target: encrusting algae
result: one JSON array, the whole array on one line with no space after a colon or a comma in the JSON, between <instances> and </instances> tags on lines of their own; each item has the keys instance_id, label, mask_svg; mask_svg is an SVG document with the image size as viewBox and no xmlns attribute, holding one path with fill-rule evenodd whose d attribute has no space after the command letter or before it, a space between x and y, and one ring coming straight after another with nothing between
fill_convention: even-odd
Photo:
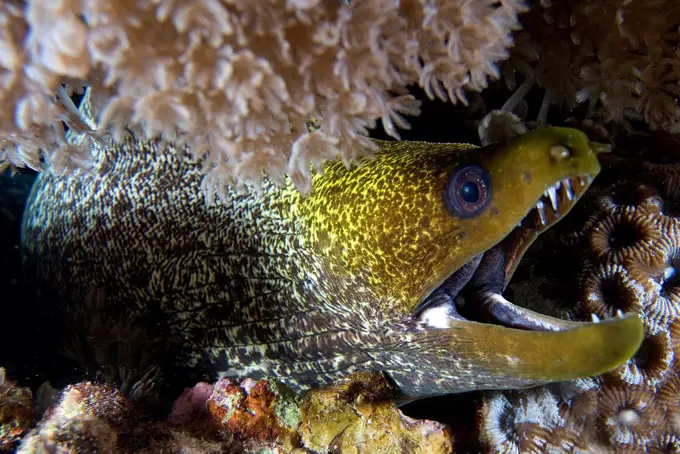
<instances>
[{"instance_id":1,"label":"encrusting algae","mask_svg":"<svg viewBox=\"0 0 680 454\"><path fill-rule=\"evenodd\" d=\"M432 421L412 419L402 413L396 406L394 400L398 392L384 377L369 373L358 373L354 377L336 382L332 386L306 392L300 405L302 420L299 430L304 446L316 452L361 453L387 454L396 452L421 453L450 453L453 449L450 430L443 424Z\"/></svg>"},{"instance_id":2,"label":"encrusting algae","mask_svg":"<svg viewBox=\"0 0 680 454\"><path fill-rule=\"evenodd\" d=\"M265 454L310 454L332 452L390 454L394 452L445 454L452 453L452 438L449 429L443 424L432 421L412 419L402 413L394 402L396 388L378 374L362 373L353 378L339 381L332 386L298 395L281 384L269 379L256 381L248 379L239 384L225 378L212 385L201 383L187 390L176 400L169 418L151 418L119 391L99 383L85 382L67 386L36 427L26 435L16 452L23 454L39 452L114 453L124 452L150 454L174 452L193 453Z\"/></svg>"}]
</instances>

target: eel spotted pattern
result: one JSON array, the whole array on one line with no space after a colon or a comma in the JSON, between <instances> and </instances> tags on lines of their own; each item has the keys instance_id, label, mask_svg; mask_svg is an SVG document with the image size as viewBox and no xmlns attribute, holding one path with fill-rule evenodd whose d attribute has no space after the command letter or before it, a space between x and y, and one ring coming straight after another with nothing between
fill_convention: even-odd
<instances>
[{"instance_id":1,"label":"eel spotted pattern","mask_svg":"<svg viewBox=\"0 0 680 454\"><path fill-rule=\"evenodd\" d=\"M603 373L627 361L638 348L644 332L637 316L624 315L592 324L569 322L537 314L509 302L501 295L524 251L536 236L567 213L600 170L596 156L603 149L577 130L546 127L506 143L480 148L470 145L400 141L375 143L380 147L374 159L348 168L340 162L329 163L314 177L312 194L303 197L290 183L281 187L265 182L261 190L246 193L229 188L214 204L206 203L200 164L183 148L128 137L121 145L102 144L95 146L96 165L92 171L77 171L66 175L40 174L32 192L23 221L22 250L27 276L43 294L59 295L63 305L81 301L94 289L105 292L107 309L136 323L151 323L172 341L174 360L223 376L275 377L298 389L323 384L353 372L365 370L383 371L407 397L419 397L478 389L519 388Z\"/></svg>"}]
</instances>

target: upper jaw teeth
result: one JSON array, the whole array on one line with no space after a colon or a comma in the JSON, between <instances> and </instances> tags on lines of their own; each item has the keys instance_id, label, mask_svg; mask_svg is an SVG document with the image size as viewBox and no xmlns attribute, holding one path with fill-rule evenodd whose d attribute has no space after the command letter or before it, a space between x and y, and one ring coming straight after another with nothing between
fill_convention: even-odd
<instances>
[{"instance_id":1,"label":"upper jaw teeth","mask_svg":"<svg viewBox=\"0 0 680 454\"><path fill-rule=\"evenodd\" d=\"M546 221L545 210L545 206L542 200L540 200L536 203L535 207L537 210L539 215L540 221L542 225L545 225Z\"/></svg>"},{"instance_id":2,"label":"upper jaw teeth","mask_svg":"<svg viewBox=\"0 0 680 454\"><path fill-rule=\"evenodd\" d=\"M548 197L551 203L553 210L557 211L557 202L558 204L557 195L557 190L559 189L559 185L561 185L561 182L557 182L559 183L550 187L545 191L544 196ZM568 184L568 181L564 184Z\"/></svg>"},{"instance_id":3,"label":"upper jaw teeth","mask_svg":"<svg viewBox=\"0 0 680 454\"><path fill-rule=\"evenodd\" d=\"M549 203L555 213L559 214L558 210L560 201L559 194L561 193L566 201L572 201L575 196L572 184L576 184L582 188L588 185L593 179L588 175L571 178L566 178L559 181L547 188L543 193L543 197L536 202L535 207L538 213L539 221L540 225L546 225L547 221L546 212L546 204Z\"/></svg>"}]
</instances>

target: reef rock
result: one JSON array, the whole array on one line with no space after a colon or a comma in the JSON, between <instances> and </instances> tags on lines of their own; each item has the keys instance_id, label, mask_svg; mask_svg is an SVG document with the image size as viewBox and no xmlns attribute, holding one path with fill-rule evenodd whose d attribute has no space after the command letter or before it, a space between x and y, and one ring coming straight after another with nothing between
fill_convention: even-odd
<instances>
[{"instance_id":1,"label":"reef rock","mask_svg":"<svg viewBox=\"0 0 680 454\"><path fill-rule=\"evenodd\" d=\"M35 422L33 415L33 397L31 391L27 388L20 387L14 382L6 379L5 374L5 369L0 366L0 451L9 451L13 449L17 443L33 426Z\"/></svg>"}]
</instances>

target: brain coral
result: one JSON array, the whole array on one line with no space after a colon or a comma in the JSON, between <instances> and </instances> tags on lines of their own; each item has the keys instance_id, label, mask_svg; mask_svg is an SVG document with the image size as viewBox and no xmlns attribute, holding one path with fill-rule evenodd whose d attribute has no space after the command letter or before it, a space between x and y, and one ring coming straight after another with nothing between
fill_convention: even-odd
<instances>
[{"instance_id":1,"label":"brain coral","mask_svg":"<svg viewBox=\"0 0 680 454\"><path fill-rule=\"evenodd\" d=\"M542 239L530 253L510 290L519 303L531 292L542 296L526 302L547 312L577 320L595 320L613 317L622 312L637 312L643 318L646 334L641 350L626 364L596 379L512 393L493 393L486 396L480 410L481 443L490 452L565 452L680 452L680 361L676 359L680 343L680 164L680 141L667 137L640 136L631 138L604 162L604 171L576 211Z\"/></svg>"}]
</instances>

